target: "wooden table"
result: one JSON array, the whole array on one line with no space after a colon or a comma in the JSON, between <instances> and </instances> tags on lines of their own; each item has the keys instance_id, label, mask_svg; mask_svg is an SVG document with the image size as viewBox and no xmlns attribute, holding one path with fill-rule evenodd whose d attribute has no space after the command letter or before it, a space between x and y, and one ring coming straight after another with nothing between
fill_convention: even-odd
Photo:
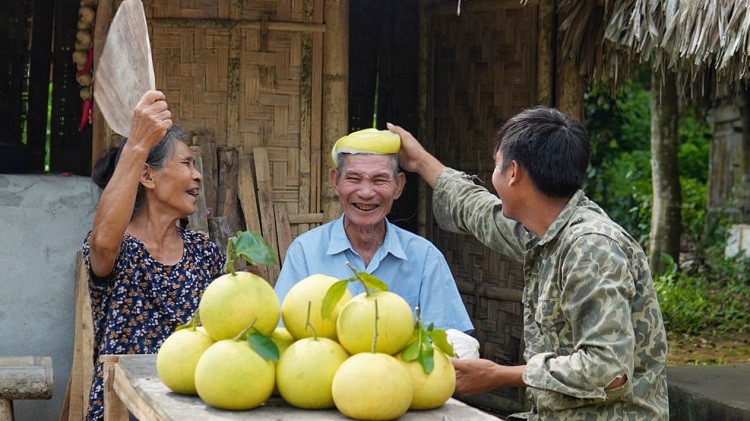
<instances>
[{"instance_id":1,"label":"wooden table","mask_svg":"<svg viewBox=\"0 0 750 421\"><path fill-rule=\"evenodd\" d=\"M197 397L181 395L172 392L159 380L156 370L156 355L128 355L116 357L104 357L105 367L105 420L128 420L128 411L142 421L163 420L237 420L250 418L272 420L351 420L335 409L323 410L304 410L289 406L280 397L272 397L263 405L255 409L244 411L225 411L210 407ZM469 406L455 399L450 399L443 407L425 411L408 411L400 420L452 420L471 421L498 420L499 418Z\"/></svg>"}]
</instances>

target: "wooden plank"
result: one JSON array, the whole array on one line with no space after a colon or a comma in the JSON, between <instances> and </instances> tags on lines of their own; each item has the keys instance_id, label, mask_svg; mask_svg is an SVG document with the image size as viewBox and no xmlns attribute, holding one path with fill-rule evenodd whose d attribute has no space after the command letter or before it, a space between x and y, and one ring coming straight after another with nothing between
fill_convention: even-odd
<instances>
[{"instance_id":1,"label":"wooden plank","mask_svg":"<svg viewBox=\"0 0 750 421\"><path fill-rule=\"evenodd\" d=\"M238 192L239 200L244 217L246 229L262 235L261 220L258 208L258 202L256 192L256 188L255 177L253 173L253 156L249 154L244 154L239 157L239 169ZM252 271L265 279L268 279L268 268L264 265L256 265Z\"/></svg>"},{"instance_id":2,"label":"wooden plank","mask_svg":"<svg viewBox=\"0 0 750 421\"><path fill-rule=\"evenodd\" d=\"M280 263L284 262L286 256L286 252L292 242L292 238L286 203L275 203L274 206L278 243L279 259ZM275 283L275 281L271 284Z\"/></svg>"},{"instance_id":3,"label":"wooden plank","mask_svg":"<svg viewBox=\"0 0 750 421\"><path fill-rule=\"evenodd\" d=\"M297 214L289 214L288 216L290 224L321 224L324 220L324 213L299 213Z\"/></svg>"},{"instance_id":4,"label":"wooden plank","mask_svg":"<svg viewBox=\"0 0 750 421\"><path fill-rule=\"evenodd\" d=\"M241 45L244 32L240 26L235 25L230 28L228 51L227 92L227 125L226 129L228 146L236 146L240 145L242 140L240 136L239 125L240 127L240 103L244 86L242 82L241 67ZM242 10L242 2L233 0L230 5L230 19L237 19L241 16ZM191 20L190 26L195 25L195 20Z\"/></svg>"},{"instance_id":5,"label":"wooden plank","mask_svg":"<svg viewBox=\"0 0 750 421\"><path fill-rule=\"evenodd\" d=\"M212 241L218 246L222 253L225 253L229 238L233 236L233 232L231 231L226 217L210 217L208 220L208 225L209 235ZM238 269L238 264L235 264L235 269Z\"/></svg>"},{"instance_id":6,"label":"wooden plank","mask_svg":"<svg viewBox=\"0 0 750 421\"><path fill-rule=\"evenodd\" d=\"M193 230L209 235L207 216L206 189L204 184L201 189L202 190L196 204L196 209L193 214L188 216L188 227ZM196 166L199 172L203 173L204 171L202 156L202 149L198 146L190 146Z\"/></svg>"},{"instance_id":7,"label":"wooden plank","mask_svg":"<svg viewBox=\"0 0 750 421\"><path fill-rule=\"evenodd\" d=\"M264 25L262 20L256 20L234 19L229 20L223 19L204 19L182 18L153 18L148 20L150 26L155 26L173 28L183 28L187 27L204 28L232 28L258 30ZM326 24L280 21L267 21L267 29L271 31L297 32L308 33L324 33L326 30Z\"/></svg>"},{"instance_id":8,"label":"wooden plank","mask_svg":"<svg viewBox=\"0 0 750 421\"><path fill-rule=\"evenodd\" d=\"M83 354L82 350L83 344L81 325L83 316L83 305L84 299L88 297L88 291L87 278L85 275L85 268L82 254L79 250L77 254L75 289L76 302L75 309L74 344L73 357L73 361L70 372L68 396L69 404L67 420L79 420L83 418L85 408L83 405L83 385L85 382L83 370ZM89 378L88 383L90 385L91 378Z\"/></svg>"},{"instance_id":9,"label":"wooden plank","mask_svg":"<svg viewBox=\"0 0 750 421\"><path fill-rule=\"evenodd\" d=\"M148 420L159 421L167 419L166 414L162 414L156 411L153 406L146 400L141 397L125 371L123 369L120 364L114 364L114 377L113 388L123 406L139 420Z\"/></svg>"},{"instance_id":10,"label":"wooden plank","mask_svg":"<svg viewBox=\"0 0 750 421\"><path fill-rule=\"evenodd\" d=\"M323 48L323 73L322 106L321 110L325 110L322 122L322 141L320 151L323 158L331 149L338 138L348 133L348 102L344 99L348 97L348 56L349 4L348 0L327 0L324 7L325 21L327 25ZM321 195L323 199L322 207L327 219L333 219L339 215L339 203L333 199L332 189L326 176L328 171L332 166L329 160L323 159L321 185L326 185Z\"/></svg>"},{"instance_id":11,"label":"wooden plank","mask_svg":"<svg viewBox=\"0 0 750 421\"><path fill-rule=\"evenodd\" d=\"M322 212L322 188L324 179L322 157L327 157L327 154L321 152L322 142L323 98L323 76L324 68L323 63L324 35L315 33L313 37L312 62L312 102L310 154L311 167L310 172L310 212ZM324 21L324 0L313 0L313 21L319 23Z\"/></svg>"},{"instance_id":12,"label":"wooden plank","mask_svg":"<svg viewBox=\"0 0 750 421\"><path fill-rule=\"evenodd\" d=\"M13 405L12 401L8 399L4 399L0 398L0 421L14 421L14 414Z\"/></svg>"},{"instance_id":13,"label":"wooden plank","mask_svg":"<svg viewBox=\"0 0 750 421\"><path fill-rule=\"evenodd\" d=\"M115 369L116 364L119 359L120 355L101 355L100 360L104 365L103 369L104 371L104 419L108 421L129 421L129 416L128 410L117 394L114 385L116 376Z\"/></svg>"},{"instance_id":14,"label":"wooden plank","mask_svg":"<svg viewBox=\"0 0 750 421\"><path fill-rule=\"evenodd\" d=\"M244 229L244 225L241 221L237 194L238 186L238 152L237 148L231 147L218 147L218 153L219 175L218 202L218 211L216 216L222 216L227 218L231 231L234 232Z\"/></svg>"},{"instance_id":15,"label":"wooden plank","mask_svg":"<svg viewBox=\"0 0 750 421\"><path fill-rule=\"evenodd\" d=\"M202 176L203 174L203 192L205 197L207 213L207 217L215 216L218 208L217 202L218 180L217 150L215 140L199 135L194 140L200 148L203 167Z\"/></svg>"},{"instance_id":16,"label":"wooden plank","mask_svg":"<svg viewBox=\"0 0 750 421\"><path fill-rule=\"evenodd\" d=\"M256 174L257 194L260 211L262 232L263 237L271 244L278 256L278 244L274 211L273 204L271 182L267 148L263 147L255 147L253 152ZM268 268L268 277L265 279L274 285L280 269L278 264Z\"/></svg>"}]
</instances>

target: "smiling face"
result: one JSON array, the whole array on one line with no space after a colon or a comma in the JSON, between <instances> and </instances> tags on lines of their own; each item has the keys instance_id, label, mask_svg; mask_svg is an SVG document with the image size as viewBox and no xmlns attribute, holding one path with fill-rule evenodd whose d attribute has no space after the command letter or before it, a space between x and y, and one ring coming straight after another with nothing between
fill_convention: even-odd
<instances>
[{"instance_id":1,"label":"smiling face","mask_svg":"<svg viewBox=\"0 0 750 421\"><path fill-rule=\"evenodd\" d=\"M343 165L339 169L340 175L335 170L331 170L331 181L336 195L346 216L347 222L360 228L373 227L382 223L390 211L394 201L401 195L405 182L405 177L403 173L395 174L392 163L392 156L388 155L366 154L345 154Z\"/></svg>"},{"instance_id":2,"label":"smiling face","mask_svg":"<svg viewBox=\"0 0 750 421\"><path fill-rule=\"evenodd\" d=\"M176 141L171 155L167 158L163 167L152 171L152 175L154 182L153 192L154 198L170 209L180 218L192 215L195 211L198 198L200 194L200 186L202 182L202 174L197 169L193 155L189 147L183 141Z\"/></svg>"}]
</instances>

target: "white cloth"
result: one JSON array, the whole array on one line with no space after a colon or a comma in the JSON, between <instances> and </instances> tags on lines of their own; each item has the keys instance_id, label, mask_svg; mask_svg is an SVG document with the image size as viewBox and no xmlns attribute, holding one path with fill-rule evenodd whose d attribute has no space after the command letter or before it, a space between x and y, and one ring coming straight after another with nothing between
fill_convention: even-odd
<instances>
[{"instance_id":1,"label":"white cloth","mask_svg":"<svg viewBox=\"0 0 750 421\"><path fill-rule=\"evenodd\" d=\"M452 344L457 359L476 359L480 358L479 349L479 342L473 337L461 331L454 329L447 329L446 332L448 338L448 342Z\"/></svg>"}]
</instances>

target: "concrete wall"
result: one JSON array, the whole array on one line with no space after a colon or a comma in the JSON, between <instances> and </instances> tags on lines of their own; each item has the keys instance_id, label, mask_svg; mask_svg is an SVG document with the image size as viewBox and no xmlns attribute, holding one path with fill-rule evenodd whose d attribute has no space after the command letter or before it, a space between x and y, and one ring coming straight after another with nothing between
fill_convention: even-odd
<instances>
[{"instance_id":1,"label":"concrete wall","mask_svg":"<svg viewBox=\"0 0 750 421\"><path fill-rule=\"evenodd\" d=\"M69 376L72 359L74 332L74 311L75 257L85 235L90 230L99 189L86 177L51 175L0 175L0 356L51 356L53 361L54 387L52 400L14 400L15 417L16 421L33 420L56 420L59 415Z\"/></svg>"}]
</instances>

